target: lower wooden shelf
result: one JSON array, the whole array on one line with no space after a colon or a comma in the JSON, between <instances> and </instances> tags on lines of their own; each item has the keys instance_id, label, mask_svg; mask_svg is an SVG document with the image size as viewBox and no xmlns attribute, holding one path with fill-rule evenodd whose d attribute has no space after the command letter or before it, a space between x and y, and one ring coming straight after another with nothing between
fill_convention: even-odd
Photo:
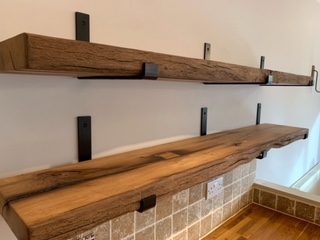
<instances>
[{"instance_id":1,"label":"lower wooden shelf","mask_svg":"<svg viewBox=\"0 0 320 240\"><path fill-rule=\"evenodd\" d=\"M25 174L0 180L0 206L2 210L2 215L18 238L23 240L66 239L108 220L139 208L141 199L154 194L158 197L175 193L205 181L229 171L242 164L250 161L255 158L263 151L284 146L297 140L306 138L308 129L268 124L262 124L213 134L128 152L90 161Z\"/></svg>"}]
</instances>

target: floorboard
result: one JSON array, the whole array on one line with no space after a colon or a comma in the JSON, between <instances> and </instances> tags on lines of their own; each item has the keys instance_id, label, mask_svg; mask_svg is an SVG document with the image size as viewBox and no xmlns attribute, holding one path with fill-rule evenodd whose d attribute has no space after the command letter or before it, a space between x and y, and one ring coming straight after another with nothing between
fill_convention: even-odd
<instances>
[{"instance_id":1,"label":"floorboard","mask_svg":"<svg viewBox=\"0 0 320 240\"><path fill-rule=\"evenodd\" d=\"M254 204L245 209L237 215L222 225L202 240L320 240L320 227L316 225L276 212Z\"/></svg>"}]
</instances>

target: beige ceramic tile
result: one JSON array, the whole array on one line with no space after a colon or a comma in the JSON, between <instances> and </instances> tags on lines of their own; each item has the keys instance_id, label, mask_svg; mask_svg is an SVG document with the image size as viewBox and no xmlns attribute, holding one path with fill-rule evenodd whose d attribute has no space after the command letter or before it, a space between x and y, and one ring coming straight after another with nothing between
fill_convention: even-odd
<instances>
[{"instance_id":1,"label":"beige ceramic tile","mask_svg":"<svg viewBox=\"0 0 320 240\"><path fill-rule=\"evenodd\" d=\"M242 171L241 176L244 177L249 175L250 169L250 163L245 163L247 164L243 164L242 167Z\"/></svg>"},{"instance_id":2,"label":"beige ceramic tile","mask_svg":"<svg viewBox=\"0 0 320 240\"><path fill-rule=\"evenodd\" d=\"M212 210L214 210L223 206L224 196L224 190L223 190L221 191L217 194L217 195L212 198Z\"/></svg>"},{"instance_id":3,"label":"beige ceramic tile","mask_svg":"<svg viewBox=\"0 0 320 240\"><path fill-rule=\"evenodd\" d=\"M234 182L232 186L233 198L234 198L240 195L241 193L241 181L238 181Z\"/></svg>"},{"instance_id":4,"label":"beige ceramic tile","mask_svg":"<svg viewBox=\"0 0 320 240\"><path fill-rule=\"evenodd\" d=\"M294 215L295 201L282 196L277 195L277 210L281 211L282 212L287 214Z\"/></svg>"},{"instance_id":5,"label":"beige ceramic tile","mask_svg":"<svg viewBox=\"0 0 320 240\"><path fill-rule=\"evenodd\" d=\"M249 172L252 173L256 171L256 166L257 160L255 159L251 161L249 167Z\"/></svg>"},{"instance_id":6,"label":"beige ceramic tile","mask_svg":"<svg viewBox=\"0 0 320 240\"><path fill-rule=\"evenodd\" d=\"M249 204L253 203L253 188L250 188L249 195L249 200L248 198L249 202L248 201Z\"/></svg>"},{"instance_id":7,"label":"beige ceramic tile","mask_svg":"<svg viewBox=\"0 0 320 240\"><path fill-rule=\"evenodd\" d=\"M317 207L315 211L315 223L319 225L320 225L320 208Z\"/></svg>"},{"instance_id":8,"label":"beige ceramic tile","mask_svg":"<svg viewBox=\"0 0 320 240\"><path fill-rule=\"evenodd\" d=\"M135 221L135 231L138 231L144 228L145 228L150 225L154 224L155 220L155 208L152 208L142 213L136 212L135 211L136 216Z\"/></svg>"},{"instance_id":9,"label":"beige ceramic tile","mask_svg":"<svg viewBox=\"0 0 320 240\"><path fill-rule=\"evenodd\" d=\"M253 192L253 202L257 203L258 205L260 203L259 198L260 200L260 190L258 189L254 189Z\"/></svg>"},{"instance_id":10,"label":"beige ceramic tile","mask_svg":"<svg viewBox=\"0 0 320 240\"><path fill-rule=\"evenodd\" d=\"M201 216L200 205L200 201L198 201L198 202L188 207L188 225L190 225L199 220Z\"/></svg>"},{"instance_id":11,"label":"beige ceramic tile","mask_svg":"<svg viewBox=\"0 0 320 240\"><path fill-rule=\"evenodd\" d=\"M158 200L156 207L156 219L157 221L167 217L172 214L172 196L167 196Z\"/></svg>"},{"instance_id":12,"label":"beige ceramic tile","mask_svg":"<svg viewBox=\"0 0 320 240\"><path fill-rule=\"evenodd\" d=\"M216 210L212 213L212 228L215 228L222 223L223 217L223 208L220 208Z\"/></svg>"},{"instance_id":13,"label":"beige ceramic tile","mask_svg":"<svg viewBox=\"0 0 320 240\"><path fill-rule=\"evenodd\" d=\"M232 192L233 186L231 185L229 186L224 188L224 201L222 202L226 203L232 200Z\"/></svg>"},{"instance_id":14,"label":"beige ceramic tile","mask_svg":"<svg viewBox=\"0 0 320 240\"><path fill-rule=\"evenodd\" d=\"M191 187L189 191L189 204L195 203L195 202L199 201L202 197L202 188L203 188L202 184L198 184L198 185Z\"/></svg>"},{"instance_id":15,"label":"beige ceramic tile","mask_svg":"<svg viewBox=\"0 0 320 240\"><path fill-rule=\"evenodd\" d=\"M239 166L232 171L233 173L233 182L240 180L242 173L242 169L241 165Z\"/></svg>"},{"instance_id":16,"label":"beige ceramic tile","mask_svg":"<svg viewBox=\"0 0 320 240\"><path fill-rule=\"evenodd\" d=\"M173 234L177 233L187 227L187 216L188 212L187 209L185 209L181 211L174 214L173 217Z\"/></svg>"},{"instance_id":17,"label":"beige ceramic tile","mask_svg":"<svg viewBox=\"0 0 320 240\"><path fill-rule=\"evenodd\" d=\"M171 235L172 227L172 217L168 217L168 218L162 220L156 224L156 240L164 240L168 239Z\"/></svg>"},{"instance_id":18,"label":"beige ceramic tile","mask_svg":"<svg viewBox=\"0 0 320 240\"><path fill-rule=\"evenodd\" d=\"M202 199L201 202L201 216L203 217L209 214L212 210L212 199L207 199L209 200Z\"/></svg>"},{"instance_id":19,"label":"beige ceramic tile","mask_svg":"<svg viewBox=\"0 0 320 240\"><path fill-rule=\"evenodd\" d=\"M233 180L233 171L231 171L229 172L224 174L223 176L223 180L224 186L228 186L228 185L232 184Z\"/></svg>"},{"instance_id":20,"label":"beige ceramic tile","mask_svg":"<svg viewBox=\"0 0 320 240\"><path fill-rule=\"evenodd\" d=\"M255 171L253 174L252 172L249 176L248 184L250 188L251 186L252 188L253 183L254 184L256 176Z\"/></svg>"},{"instance_id":21,"label":"beige ceramic tile","mask_svg":"<svg viewBox=\"0 0 320 240\"><path fill-rule=\"evenodd\" d=\"M200 222L197 222L197 223L193 225L188 228L188 240L197 240L199 239L200 231Z\"/></svg>"},{"instance_id":22,"label":"beige ceramic tile","mask_svg":"<svg viewBox=\"0 0 320 240\"><path fill-rule=\"evenodd\" d=\"M72 240L86 240L93 239L95 237L95 233L94 235L93 231L88 231L79 235L75 238Z\"/></svg>"},{"instance_id":23,"label":"beige ceramic tile","mask_svg":"<svg viewBox=\"0 0 320 240\"><path fill-rule=\"evenodd\" d=\"M232 215L235 215L240 209L240 197L236 197L238 198L233 199L231 206L231 211Z\"/></svg>"},{"instance_id":24,"label":"beige ceramic tile","mask_svg":"<svg viewBox=\"0 0 320 240\"><path fill-rule=\"evenodd\" d=\"M267 192L260 190L260 204L265 206L271 208L275 209L276 199L276 195L272 193Z\"/></svg>"},{"instance_id":25,"label":"beige ceramic tile","mask_svg":"<svg viewBox=\"0 0 320 240\"><path fill-rule=\"evenodd\" d=\"M109 240L110 238L110 221L107 222L103 224L98 226L94 232L95 232L95 240Z\"/></svg>"},{"instance_id":26,"label":"beige ceramic tile","mask_svg":"<svg viewBox=\"0 0 320 240\"><path fill-rule=\"evenodd\" d=\"M123 239L124 240L134 240L134 235L130 235L132 236L129 236Z\"/></svg>"},{"instance_id":27,"label":"beige ceramic tile","mask_svg":"<svg viewBox=\"0 0 320 240\"><path fill-rule=\"evenodd\" d=\"M242 194L248 191L249 189L249 176L247 176L241 179L241 192Z\"/></svg>"},{"instance_id":28,"label":"beige ceramic tile","mask_svg":"<svg viewBox=\"0 0 320 240\"><path fill-rule=\"evenodd\" d=\"M299 218L306 219L304 220L310 221L314 221L315 213L315 207L307 204L303 203L297 201L296 204L295 215Z\"/></svg>"},{"instance_id":29,"label":"beige ceramic tile","mask_svg":"<svg viewBox=\"0 0 320 240\"><path fill-rule=\"evenodd\" d=\"M135 236L135 240L154 240L154 235L155 237L154 231L155 233L155 228L153 224L152 226L145 229L141 231L136 233Z\"/></svg>"},{"instance_id":30,"label":"beige ceramic tile","mask_svg":"<svg viewBox=\"0 0 320 240\"><path fill-rule=\"evenodd\" d=\"M187 231L186 230L182 232L173 237L173 240L188 240L187 235Z\"/></svg>"},{"instance_id":31,"label":"beige ceramic tile","mask_svg":"<svg viewBox=\"0 0 320 240\"><path fill-rule=\"evenodd\" d=\"M227 203L229 204L225 204L223 208L223 221L227 220L230 216L231 218L232 212L231 207L231 203Z\"/></svg>"},{"instance_id":32,"label":"beige ceramic tile","mask_svg":"<svg viewBox=\"0 0 320 240\"><path fill-rule=\"evenodd\" d=\"M176 212L186 207L187 207L189 198L189 189L187 189L180 192L173 196L173 212Z\"/></svg>"},{"instance_id":33,"label":"beige ceramic tile","mask_svg":"<svg viewBox=\"0 0 320 240\"><path fill-rule=\"evenodd\" d=\"M240 208L241 209L248 205L249 203L249 194L247 193L245 193L241 195L240 200L239 206Z\"/></svg>"},{"instance_id":34,"label":"beige ceramic tile","mask_svg":"<svg viewBox=\"0 0 320 240\"><path fill-rule=\"evenodd\" d=\"M200 236L203 236L207 234L211 231L211 226L212 216L211 214L201 220L200 227Z\"/></svg>"},{"instance_id":35,"label":"beige ceramic tile","mask_svg":"<svg viewBox=\"0 0 320 240\"><path fill-rule=\"evenodd\" d=\"M112 240L116 240L121 239L133 234L134 232L134 214L135 213L131 212L116 218L111 221L112 236Z\"/></svg>"}]
</instances>

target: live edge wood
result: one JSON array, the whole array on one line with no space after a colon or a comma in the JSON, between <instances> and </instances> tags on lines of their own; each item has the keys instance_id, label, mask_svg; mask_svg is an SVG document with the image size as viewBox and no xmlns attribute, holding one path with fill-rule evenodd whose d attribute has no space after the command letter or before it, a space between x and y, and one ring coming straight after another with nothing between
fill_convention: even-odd
<instances>
[{"instance_id":1,"label":"live edge wood","mask_svg":"<svg viewBox=\"0 0 320 240\"><path fill-rule=\"evenodd\" d=\"M208 83L237 84L266 84L268 75L273 73L273 85L288 85L309 86L313 84L311 76L304 76L244 66L213 61L190 58L138 50L72 40L63 39L24 33L0 43L0 72L7 73L25 73L38 74L61 75L78 77L93 76L105 76L117 78L129 78L142 75L143 63L151 63L158 64L160 68L159 78L163 80L174 81L188 81Z\"/></svg>"},{"instance_id":2,"label":"live edge wood","mask_svg":"<svg viewBox=\"0 0 320 240\"><path fill-rule=\"evenodd\" d=\"M294 141L305 138L308 133L308 129L268 124L262 124L208 135L119 154L90 161L25 174L0 180L0 202L3 216L19 240L67 239L82 231L87 230L107 220L138 209L140 200L153 194L160 198L166 195L170 195L229 171L241 164L248 162L255 158L263 151L284 146Z\"/></svg>"}]
</instances>

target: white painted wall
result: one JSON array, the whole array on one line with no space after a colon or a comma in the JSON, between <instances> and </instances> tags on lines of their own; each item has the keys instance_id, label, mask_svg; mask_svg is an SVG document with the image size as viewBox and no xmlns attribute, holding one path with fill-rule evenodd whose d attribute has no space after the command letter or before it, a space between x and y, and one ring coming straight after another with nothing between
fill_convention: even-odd
<instances>
[{"instance_id":1,"label":"white painted wall","mask_svg":"<svg viewBox=\"0 0 320 240\"><path fill-rule=\"evenodd\" d=\"M80 81L76 79L61 77L10 75L0 74L0 153L0 177L8 176L22 171L53 166L76 161L76 116L86 114L93 116L93 149L95 156L103 155L111 151L128 149L137 144L146 144L199 135L200 108L206 105L209 109L209 132L214 132L254 124L255 120L256 102L263 103L262 122L266 122L307 127L311 130L309 140L298 142L279 150L272 150L266 159L259 161L257 172L259 178L283 185L288 186L301 176L319 160L320 115L320 96L311 88L240 86L205 86L200 84L147 81ZM265 67L305 75L310 74L312 63L320 67L320 5L314 0L200 0L164 0L160 1L76 0L63 1L35 0L3 0L0 4L0 41L23 32L27 32L74 39L74 11L82 11L91 14L91 41L96 42L191 57L202 58L203 42L211 42L213 46L213 59L243 65L258 66L260 56L265 54L267 61ZM0 221L1 239L15 239L4 223Z\"/></svg>"}]
</instances>

